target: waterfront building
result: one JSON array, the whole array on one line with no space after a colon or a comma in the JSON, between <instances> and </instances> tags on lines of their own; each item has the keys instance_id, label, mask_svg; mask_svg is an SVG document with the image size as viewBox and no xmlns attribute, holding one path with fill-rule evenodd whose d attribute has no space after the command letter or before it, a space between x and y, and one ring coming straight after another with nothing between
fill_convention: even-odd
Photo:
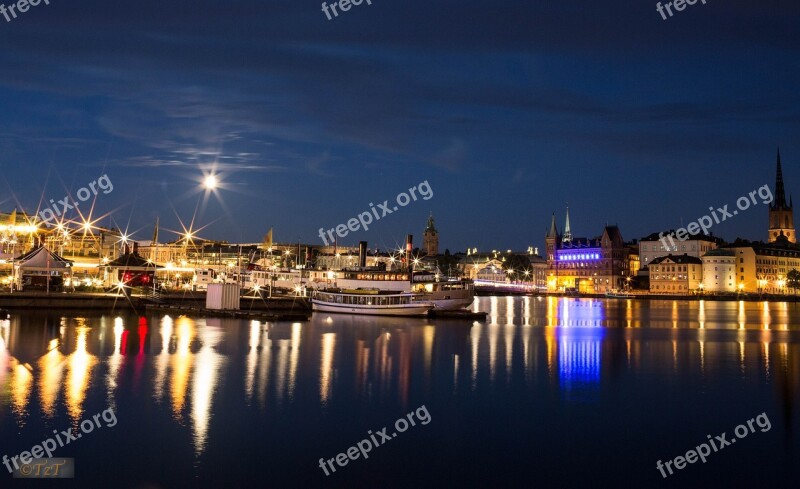
<instances>
[{"instance_id":1,"label":"waterfront building","mask_svg":"<svg viewBox=\"0 0 800 489\"><path fill-rule=\"evenodd\" d=\"M473 280L477 279L482 270L501 269L503 268L503 263L501 259L496 258L494 253L477 253L465 255L462 259L459 266L461 270L462 277Z\"/></svg>"},{"instance_id":2,"label":"waterfront building","mask_svg":"<svg viewBox=\"0 0 800 489\"><path fill-rule=\"evenodd\" d=\"M161 267L139 255L138 250L138 243L133 242L131 247L125 243L124 248L124 253L120 255L117 259L109 262L105 266L105 274L106 286L124 285L126 287L144 287L146 288L154 286L156 269Z\"/></svg>"},{"instance_id":3,"label":"waterfront building","mask_svg":"<svg viewBox=\"0 0 800 489\"><path fill-rule=\"evenodd\" d=\"M44 241L46 245L66 259L74 262L74 272L96 272L102 265L117 258L122 247L127 241L119 230L115 229L96 226L89 226L77 228L62 226L57 226L43 233Z\"/></svg>"},{"instance_id":4,"label":"waterfront building","mask_svg":"<svg viewBox=\"0 0 800 489\"><path fill-rule=\"evenodd\" d=\"M671 240L664 238L668 236L674 236L674 230L670 230L662 233L653 233L639 240L640 275L647 275L649 265L657 258L663 257L671 254L676 255L686 254L696 258L700 258L708 252L715 249L725 243L719 238L708 235L690 235L690 239L682 241L674 237Z\"/></svg>"},{"instance_id":5,"label":"waterfront building","mask_svg":"<svg viewBox=\"0 0 800 489\"><path fill-rule=\"evenodd\" d=\"M359 267L359 253L358 248L348 248L334 254L319 254L315 256L315 268L323 270L340 270L344 268L355 267ZM399 269L404 266L399 254L376 250L371 252L367 250L365 264L366 267L375 267L384 268L390 271Z\"/></svg>"},{"instance_id":6,"label":"waterfront building","mask_svg":"<svg viewBox=\"0 0 800 489\"><path fill-rule=\"evenodd\" d=\"M537 291L547 291L547 285L548 263L545 258L534 253L528 255L530 263L530 281ZM528 281L527 274L526 276L523 271L524 276L523 281Z\"/></svg>"},{"instance_id":7,"label":"waterfront building","mask_svg":"<svg viewBox=\"0 0 800 489\"><path fill-rule=\"evenodd\" d=\"M480 280L498 283L505 283L509 281L508 275L500 263L499 267L495 262L491 262L476 271L475 278Z\"/></svg>"},{"instance_id":8,"label":"waterfront building","mask_svg":"<svg viewBox=\"0 0 800 489\"><path fill-rule=\"evenodd\" d=\"M734 251L730 249L715 249L708 252L701 257L702 265L702 278L701 287L704 293L717 293L736 292L737 288L736 271L736 255Z\"/></svg>"},{"instance_id":9,"label":"waterfront building","mask_svg":"<svg viewBox=\"0 0 800 489\"><path fill-rule=\"evenodd\" d=\"M775 192L774 197L769 209L769 231L768 242L775 242L784 237L791 243L796 243L796 235L793 220L793 205L791 197L787 205L781 163L780 152L778 149L777 158Z\"/></svg>"},{"instance_id":10,"label":"waterfront building","mask_svg":"<svg viewBox=\"0 0 800 489\"><path fill-rule=\"evenodd\" d=\"M699 258L687 255L670 255L655 258L650 265L650 292L657 294L688 294L699 290L702 282L703 266L703 261Z\"/></svg>"},{"instance_id":11,"label":"waterfront building","mask_svg":"<svg viewBox=\"0 0 800 489\"><path fill-rule=\"evenodd\" d=\"M639 250L639 245L635 239L634 241L626 245L628 249L628 260L629 264L628 266L629 272L631 276L637 275L641 268L641 262Z\"/></svg>"},{"instance_id":12,"label":"waterfront building","mask_svg":"<svg viewBox=\"0 0 800 489\"><path fill-rule=\"evenodd\" d=\"M436 256L439 252L439 234L435 227L432 212L428 219L426 228L423 234L423 249L426 255L431 256Z\"/></svg>"},{"instance_id":13,"label":"waterfront building","mask_svg":"<svg viewBox=\"0 0 800 489\"><path fill-rule=\"evenodd\" d=\"M800 246L792 243L784 236L778 241L771 243L755 243L739 240L726 248L735 253L736 285L738 291L753 293L766 293L781 294L787 292L787 275L790 270L800 270Z\"/></svg>"},{"instance_id":14,"label":"waterfront building","mask_svg":"<svg viewBox=\"0 0 800 489\"><path fill-rule=\"evenodd\" d=\"M617 225L606 225L601 235L595 238L573 238L569 223L568 210L564 235L559 234L556 225L555 214L553 214L550 228L545 237L548 272L547 288L551 291L561 291L573 289L583 293L601 293L616 289L624 288L626 279L630 276L629 250L624 241Z\"/></svg>"},{"instance_id":15,"label":"waterfront building","mask_svg":"<svg viewBox=\"0 0 800 489\"><path fill-rule=\"evenodd\" d=\"M10 213L0 213L0 260L4 260L10 262L13 258L33 249L38 241L39 228L31 223L35 222L24 212L19 212L15 209Z\"/></svg>"}]
</instances>

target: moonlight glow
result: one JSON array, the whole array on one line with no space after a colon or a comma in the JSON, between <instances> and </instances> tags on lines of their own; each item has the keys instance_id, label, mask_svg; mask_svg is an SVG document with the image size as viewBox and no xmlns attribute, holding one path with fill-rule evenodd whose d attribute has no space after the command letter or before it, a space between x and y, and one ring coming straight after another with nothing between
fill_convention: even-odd
<instances>
[{"instance_id":1,"label":"moonlight glow","mask_svg":"<svg viewBox=\"0 0 800 489\"><path fill-rule=\"evenodd\" d=\"M205 188L212 190L216 188L218 183L217 179L215 175L209 175L205 177L203 184Z\"/></svg>"}]
</instances>

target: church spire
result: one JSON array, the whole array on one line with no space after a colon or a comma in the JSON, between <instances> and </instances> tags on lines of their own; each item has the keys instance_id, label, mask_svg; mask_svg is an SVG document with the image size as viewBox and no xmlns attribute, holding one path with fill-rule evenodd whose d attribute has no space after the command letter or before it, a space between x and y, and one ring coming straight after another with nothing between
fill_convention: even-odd
<instances>
[{"instance_id":1,"label":"church spire","mask_svg":"<svg viewBox=\"0 0 800 489\"><path fill-rule=\"evenodd\" d=\"M566 220L564 233L562 242L567 242L572 241L572 236L570 227L569 214L569 208L567 204L566 211Z\"/></svg>"},{"instance_id":2,"label":"church spire","mask_svg":"<svg viewBox=\"0 0 800 489\"><path fill-rule=\"evenodd\" d=\"M428 218L426 230L435 231L436 231L434 223L434 218L432 212L430 212L429 218Z\"/></svg>"},{"instance_id":3,"label":"church spire","mask_svg":"<svg viewBox=\"0 0 800 489\"><path fill-rule=\"evenodd\" d=\"M556 224L556 220L555 213L553 213L552 216L550 229L547 234L545 238L557 238L558 234Z\"/></svg>"},{"instance_id":4,"label":"church spire","mask_svg":"<svg viewBox=\"0 0 800 489\"><path fill-rule=\"evenodd\" d=\"M780 155L780 151L778 147L777 156L777 169L776 173L775 196L775 200L773 204L773 208L780 209L788 208L787 207L784 185Z\"/></svg>"}]
</instances>

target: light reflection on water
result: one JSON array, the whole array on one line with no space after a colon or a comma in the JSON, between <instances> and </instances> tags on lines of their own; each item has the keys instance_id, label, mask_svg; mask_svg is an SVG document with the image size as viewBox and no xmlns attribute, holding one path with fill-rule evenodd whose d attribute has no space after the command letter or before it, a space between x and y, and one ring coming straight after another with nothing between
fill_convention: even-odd
<instances>
[{"instance_id":1,"label":"light reflection on water","mask_svg":"<svg viewBox=\"0 0 800 489\"><path fill-rule=\"evenodd\" d=\"M497 392L530 389L555 393L565 402L598 403L603 386L627 374L679 383L696 379L749 384L775 383L782 404L792 406L800 388L800 307L796 303L608 300L543 297L490 297L477 299L472 309L489 313L486 322L316 315L309 323L269 323L165 316L63 317L31 314L0 322L0 428L11 420L20 431L33 419L63 418L75 426L85 417L106 407L116 408L121 398L132 399L142 410L164 412L177 429L188 428L195 459L200 459L214 443L214 433L226 428L214 420L232 411L252 418L299 409L320 413L339 404L376 403L413 408L412 398L489 396Z\"/></svg>"}]
</instances>

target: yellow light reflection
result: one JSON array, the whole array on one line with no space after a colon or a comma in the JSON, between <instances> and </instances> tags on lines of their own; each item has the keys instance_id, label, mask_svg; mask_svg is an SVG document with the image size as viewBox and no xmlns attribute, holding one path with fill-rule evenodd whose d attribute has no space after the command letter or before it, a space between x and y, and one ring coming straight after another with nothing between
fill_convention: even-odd
<instances>
[{"instance_id":1,"label":"yellow light reflection","mask_svg":"<svg viewBox=\"0 0 800 489\"><path fill-rule=\"evenodd\" d=\"M297 372L299 360L299 355L301 347L301 341L302 323L293 323L292 326L291 341L290 346L291 350L289 368L288 396L291 401L294 397L296 386Z\"/></svg>"},{"instance_id":2,"label":"yellow light reflection","mask_svg":"<svg viewBox=\"0 0 800 489\"><path fill-rule=\"evenodd\" d=\"M39 395L42 412L47 417L53 417L56 413L56 403L58 399L59 391L62 385L64 368L64 356L57 348L57 344L58 340L53 340L56 344L51 343L50 351L39 359L38 364L40 375L38 382Z\"/></svg>"},{"instance_id":3,"label":"yellow light reflection","mask_svg":"<svg viewBox=\"0 0 800 489\"><path fill-rule=\"evenodd\" d=\"M738 315L737 319L739 324L739 330L745 330L746 321L745 306L744 301L739 301L738 306Z\"/></svg>"},{"instance_id":4,"label":"yellow light reflection","mask_svg":"<svg viewBox=\"0 0 800 489\"><path fill-rule=\"evenodd\" d=\"M249 349L246 362L245 385L245 398L249 403L252 399L255 382L255 374L258 358L258 348L261 335L261 323L254 319L250 324L249 342L248 343Z\"/></svg>"},{"instance_id":5,"label":"yellow light reflection","mask_svg":"<svg viewBox=\"0 0 800 489\"><path fill-rule=\"evenodd\" d=\"M156 359L155 364L156 372L154 380L153 395L156 401L160 403L163 398L170 358L169 347L172 339L173 331L173 320L169 315L162 317L159 332L161 339L161 350ZM115 325L115 342L116 344L117 330Z\"/></svg>"},{"instance_id":6,"label":"yellow light reflection","mask_svg":"<svg viewBox=\"0 0 800 489\"><path fill-rule=\"evenodd\" d=\"M77 338L75 351L67 357L67 364L68 370L65 387L67 411L73 422L77 424L83 416L83 404L91 378L91 370L97 362L97 358L87 352L87 338L91 328L85 325L85 319L80 318L76 320L79 324L75 329Z\"/></svg>"},{"instance_id":7,"label":"yellow light reflection","mask_svg":"<svg viewBox=\"0 0 800 489\"><path fill-rule=\"evenodd\" d=\"M472 383L472 389L474 390L476 386L478 370L478 359L479 355L480 339L482 332L482 324L476 321L474 322L470 330L471 356L472 375L471 379Z\"/></svg>"},{"instance_id":8,"label":"yellow light reflection","mask_svg":"<svg viewBox=\"0 0 800 489\"><path fill-rule=\"evenodd\" d=\"M195 332L195 326L193 320L181 315L176 322L175 329L176 330L177 342L176 350L171 359L171 369L170 390L174 417L179 420L182 418L182 413L186 400L186 395L191 367L192 354L190 350L191 342Z\"/></svg>"},{"instance_id":9,"label":"yellow light reflection","mask_svg":"<svg viewBox=\"0 0 800 489\"><path fill-rule=\"evenodd\" d=\"M327 403L331 395L332 387L331 383L336 339L336 333L326 333L322 335L321 359L320 366L320 397L322 403Z\"/></svg>"},{"instance_id":10,"label":"yellow light reflection","mask_svg":"<svg viewBox=\"0 0 800 489\"><path fill-rule=\"evenodd\" d=\"M424 364L424 370L426 378L430 375L432 362L432 351L435 334L435 327L430 325L423 326L423 340L424 348L423 352Z\"/></svg>"},{"instance_id":11,"label":"yellow light reflection","mask_svg":"<svg viewBox=\"0 0 800 489\"><path fill-rule=\"evenodd\" d=\"M19 420L20 424L25 425L22 421L23 417L27 414L27 406L33 382L33 375L26 365L23 365L12 359L12 368L9 382L11 394L11 405L12 411Z\"/></svg>"}]
</instances>

